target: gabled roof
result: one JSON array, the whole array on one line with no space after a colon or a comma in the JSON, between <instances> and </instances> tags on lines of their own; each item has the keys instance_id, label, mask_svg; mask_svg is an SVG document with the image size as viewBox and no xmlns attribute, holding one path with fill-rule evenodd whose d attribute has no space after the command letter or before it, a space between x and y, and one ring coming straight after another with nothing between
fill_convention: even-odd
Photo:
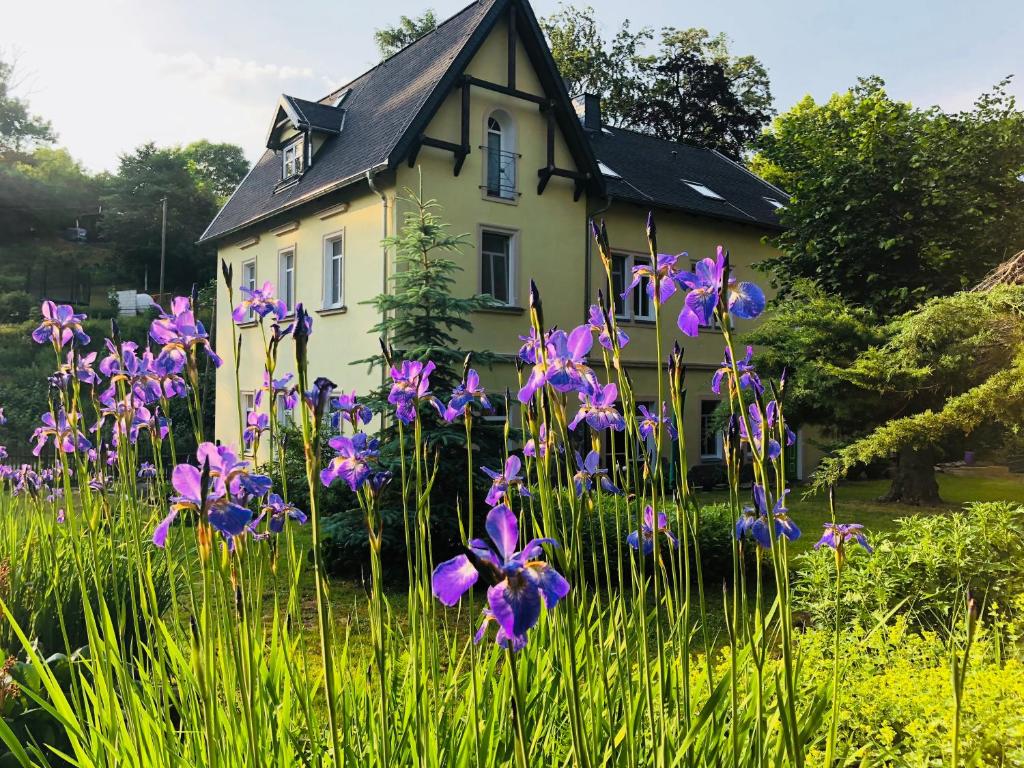
<instances>
[{"instance_id":1,"label":"gabled roof","mask_svg":"<svg viewBox=\"0 0 1024 768\"><path fill-rule=\"evenodd\" d=\"M788 195L716 151L661 139L622 128L606 127L586 133L598 159L604 167L606 188L613 198L650 206L679 210L734 221L781 229L774 201L780 205L788 204ZM705 186L723 199L719 200L701 194L686 182Z\"/></svg>"},{"instance_id":2,"label":"gabled roof","mask_svg":"<svg viewBox=\"0 0 1024 768\"><path fill-rule=\"evenodd\" d=\"M327 140L298 183L275 192L281 180L281 160L269 149L263 154L201 237L201 241L215 239L358 179L367 172L382 169L388 165L394 151L422 110L427 99L432 95L484 21L490 20L490 26L509 0L478 0L442 23L434 30L321 100L318 105L329 107L346 91L351 91L344 100L345 130ZM298 102L304 113L309 102Z\"/></svg>"},{"instance_id":3,"label":"gabled roof","mask_svg":"<svg viewBox=\"0 0 1024 768\"><path fill-rule=\"evenodd\" d=\"M345 110L340 107L322 103L309 101L287 95L282 97L292 106L299 118L299 127L308 127L317 131L329 133L340 133Z\"/></svg>"}]
</instances>

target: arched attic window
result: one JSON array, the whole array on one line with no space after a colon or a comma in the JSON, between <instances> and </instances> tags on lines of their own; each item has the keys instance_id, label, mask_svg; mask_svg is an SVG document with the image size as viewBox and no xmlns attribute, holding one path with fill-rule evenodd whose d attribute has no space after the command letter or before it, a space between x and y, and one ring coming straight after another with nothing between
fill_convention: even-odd
<instances>
[{"instance_id":1,"label":"arched attic window","mask_svg":"<svg viewBox=\"0 0 1024 768\"><path fill-rule=\"evenodd\" d=\"M485 189L488 197L507 199L515 199L517 192L517 176L516 171L517 159L514 124L509 114L502 110L495 110L487 117L484 148L486 155L485 178Z\"/></svg>"}]
</instances>

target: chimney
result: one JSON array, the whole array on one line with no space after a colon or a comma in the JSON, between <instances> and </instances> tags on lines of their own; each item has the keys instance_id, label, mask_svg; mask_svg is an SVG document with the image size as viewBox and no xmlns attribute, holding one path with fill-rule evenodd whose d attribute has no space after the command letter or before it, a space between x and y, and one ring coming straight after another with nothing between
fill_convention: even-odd
<instances>
[{"instance_id":1,"label":"chimney","mask_svg":"<svg viewBox=\"0 0 1024 768\"><path fill-rule=\"evenodd\" d=\"M586 130L596 131L600 131L602 126L601 103L601 98L598 94L587 93L583 95L584 108L583 111L583 125Z\"/></svg>"}]
</instances>

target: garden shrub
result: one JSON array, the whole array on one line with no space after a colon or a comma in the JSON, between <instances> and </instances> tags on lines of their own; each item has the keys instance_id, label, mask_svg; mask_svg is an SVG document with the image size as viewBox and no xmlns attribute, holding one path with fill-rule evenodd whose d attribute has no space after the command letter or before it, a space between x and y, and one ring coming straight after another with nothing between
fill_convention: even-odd
<instances>
[{"instance_id":1,"label":"garden shrub","mask_svg":"<svg viewBox=\"0 0 1024 768\"><path fill-rule=\"evenodd\" d=\"M28 320L36 304L31 295L24 291L11 291L0 293L0 322L9 323L20 323Z\"/></svg>"},{"instance_id":2,"label":"garden shrub","mask_svg":"<svg viewBox=\"0 0 1024 768\"><path fill-rule=\"evenodd\" d=\"M843 570L842 621L856 620L869 627L895 609L905 612L914 623L924 627L949 627L952 610L962 603L964 592L969 590L983 610L994 605L1009 606L1024 592L1024 536L1020 533L1024 524L1024 508L1005 502L970 503L964 510L947 514L914 516L898 520L898 528L890 534L873 537L875 552L870 558L854 552L848 559ZM835 561L831 550L800 555L795 592L798 605L811 614L813 623L823 627L834 626Z\"/></svg>"}]
</instances>

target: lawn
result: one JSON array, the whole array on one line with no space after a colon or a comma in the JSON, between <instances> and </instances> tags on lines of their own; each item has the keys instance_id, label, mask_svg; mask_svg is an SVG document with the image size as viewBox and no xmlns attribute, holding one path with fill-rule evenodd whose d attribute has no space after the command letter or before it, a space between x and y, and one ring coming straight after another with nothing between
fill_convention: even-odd
<instances>
[{"instance_id":1,"label":"lawn","mask_svg":"<svg viewBox=\"0 0 1024 768\"><path fill-rule=\"evenodd\" d=\"M840 522L860 522L873 534L895 529L897 519L914 515L940 514L974 501L1010 501L1024 503L1024 475L1011 474L1003 467L954 468L938 475L940 496L945 503L941 506L927 507L882 502L878 500L888 489L889 480L847 482L838 487L836 495L836 512ZM790 551L801 552L811 548L818 538L822 523L830 519L827 496L822 492L811 495L807 489L797 486L788 497L790 515L804 533ZM727 492L716 492L699 496L703 503L727 501Z\"/></svg>"}]
</instances>

